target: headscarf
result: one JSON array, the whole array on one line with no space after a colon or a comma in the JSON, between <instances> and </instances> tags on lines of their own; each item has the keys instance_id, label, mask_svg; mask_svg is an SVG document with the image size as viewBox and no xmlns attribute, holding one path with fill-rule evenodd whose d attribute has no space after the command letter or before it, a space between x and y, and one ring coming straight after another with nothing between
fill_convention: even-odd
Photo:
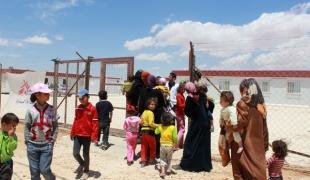
<instances>
[{"instance_id":1,"label":"headscarf","mask_svg":"<svg viewBox=\"0 0 310 180\"><path fill-rule=\"evenodd\" d=\"M243 88L247 88L247 91L245 96L244 94L242 98L246 98L250 100L247 102L246 103L256 108L263 116L263 131L264 141L265 153L268 149L269 136L268 129L266 120L267 114L267 112L263 95L261 90L256 80L252 78L248 78L250 79L244 79L240 84L240 92L243 92Z\"/></svg>"},{"instance_id":2,"label":"headscarf","mask_svg":"<svg viewBox=\"0 0 310 180\"><path fill-rule=\"evenodd\" d=\"M205 78L202 78L198 80L199 81L194 83L198 86L199 90L204 91L202 92L207 93L208 89L207 84L207 82Z\"/></svg>"},{"instance_id":3,"label":"headscarf","mask_svg":"<svg viewBox=\"0 0 310 180\"><path fill-rule=\"evenodd\" d=\"M126 92L126 97L129 102L136 106L138 102L137 103L139 96L140 92L143 87L143 82L141 78L142 70L138 70L135 74L134 76L134 80L131 88L127 94Z\"/></svg>"},{"instance_id":4,"label":"headscarf","mask_svg":"<svg viewBox=\"0 0 310 180\"><path fill-rule=\"evenodd\" d=\"M261 90L256 80L252 78L248 78L250 79L245 79L241 81L239 88L241 93L244 90L242 89L247 88L247 91L245 96L243 97L248 97L249 99L249 104L253 106L253 107L257 107L258 104L263 104L265 103L263 95Z\"/></svg>"},{"instance_id":5,"label":"headscarf","mask_svg":"<svg viewBox=\"0 0 310 180\"><path fill-rule=\"evenodd\" d=\"M185 85L185 89L188 94L196 93L197 92L196 85L195 84L191 82L187 82Z\"/></svg>"},{"instance_id":6,"label":"headscarf","mask_svg":"<svg viewBox=\"0 0 310 180\"><path fill-rule=\"evenodd\" d=\"M147 86L152 88L156 86L156 80L155 76L151 75L150 74L147 78Z\"/></svg>"},{"instance_id":7,"label":"headscarf","mask_svg":"<svg viewBox=\"0 0 310 180\"><path fill-rule=\"evenodd\" d=\"M198 92L195 84L191 82L187 82L185 85L185 89L188 94L189 97L194 98L192 99L196 102L198 102L199 98L199 94Z\"/></svg>"},{"instance_id":8,"label":"headscarf","mask_svg":"<svg viewBox=\"0 0 310 180\"><path fill-rule=\"evenodd\" d=\"M160 85L165 85L166 83L166 78L161 77L160 79L159 77L159 81Z\"/></svg>"},{"instance_id":9,"label":"headscarf","mask_svg":"<svg viewBox=\"0 0 310 180\"><path fill-rule=\"evenodd\" d=\"M141 78L142 80L147 79L150 74L150 73L146 71L142 71L141 76Z\"/></svg>"}]
</instances>

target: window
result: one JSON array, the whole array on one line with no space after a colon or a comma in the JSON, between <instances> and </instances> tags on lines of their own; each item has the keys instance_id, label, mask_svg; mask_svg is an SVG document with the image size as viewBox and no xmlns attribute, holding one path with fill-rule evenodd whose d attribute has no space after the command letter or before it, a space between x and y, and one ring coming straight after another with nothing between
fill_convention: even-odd
<instances>
[{"instance_id":1,"label":"window","mask_svg":"<svg viewBox=\"0 0 310 180\"><path fill-rule=\"evenodd\" d=\"M262 89L261 89L263 93L270 93L270 82L268 81L263 81L262 84Z\"/></svg>"},{"instance_id":2,"label":"window","mask_svg":"<svg viewBox=\"0 0 310 180\"><path fill-rule=\"evenodd\" d=\"M230 83L229 80L220 80L219 83L219 88L222 92L222 90L227 90L225 91L230 90L230 86L229 88Z\"/></svg>"},{"instance_id":3,"label":"window","mask_svg":"<svg viewBox=\"0 0 310 180\"><path fill-rule=\"evenodd\" d=\"M287 93L290 94L299 94L301 91L300 85L300 81L288 81L287 86Z\"/></svg>"}]
</instances>

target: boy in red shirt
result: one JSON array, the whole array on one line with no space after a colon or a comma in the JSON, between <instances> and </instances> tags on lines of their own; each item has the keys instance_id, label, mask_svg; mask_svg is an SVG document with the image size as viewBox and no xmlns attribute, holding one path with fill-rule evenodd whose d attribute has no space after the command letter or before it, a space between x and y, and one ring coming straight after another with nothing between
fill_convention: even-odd
<instances>
[{"instance_id":1,"label":"boy in red shirt","mask_svg":"<svg viewBox=\"0 0 310 180\"><path fill-rule=\"evenodd\" d=\"M96 142L97 140L98 126L98 119L96 109L89 101L89 95L87 89L81 88L78 93L79 100L81 104L76 108L75 113L75 117L71 131L71 138L74 142L73 149L73 155L80 165L76 171L76 172L80 174L83 169L83 173L81 179L87 179L89 170L89 161L90 163L89 153L91 141ZM83 146L83 160L80 154L81 146Z\"/></svg>"}]
</instances>

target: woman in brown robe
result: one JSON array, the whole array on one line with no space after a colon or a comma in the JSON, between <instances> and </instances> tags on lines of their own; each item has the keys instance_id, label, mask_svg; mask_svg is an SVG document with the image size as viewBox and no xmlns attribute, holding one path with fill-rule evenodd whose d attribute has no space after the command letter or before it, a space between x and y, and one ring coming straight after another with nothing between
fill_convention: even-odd
<instances>
[{"instance_id":1,"label":"woman in brown robe","mask_svg":"<svg viewBox=\"0 0 310 180\"><path fill-rule=\"evenodd\" d=\"M241 153L237 154L238 147L239 147L237 143L233 141L230 141L231 153L231 159L233 174L235 180L267 180L266 174L265 151L268 144L268 135L266 119L266 113L264 103L264 99L261 91L256 81L252 78L248 79L245 79L241 82L240 87L241 99L237 104L238 124L234 127L227 127L226 125L226 130L232 129L241 133L244 149Z\"/></svg>"}]
</instances>

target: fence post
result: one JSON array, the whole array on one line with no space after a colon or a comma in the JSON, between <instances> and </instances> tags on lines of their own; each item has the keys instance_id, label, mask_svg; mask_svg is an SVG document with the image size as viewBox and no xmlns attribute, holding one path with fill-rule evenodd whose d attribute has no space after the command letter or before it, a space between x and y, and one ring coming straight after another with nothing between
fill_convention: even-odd
<instances>
[{"instance_id":1,"label":"fence post","mask_svg":"<svg viewBox=\"0 0 310 180\"><path fill-rule=\"evenodd\" d=\"M67 96L68 94L68 79L69 67L69 63L67 63L66 66L66 86L65 84L66 90L65 91ZM64 123L65 128L67 124L67 109L68 99L66 96L65 103L65 108Z\"/></svg>"},{"instance_id":2,"label":"fence post","mask_svg":"<svg viewBox=\"0 0 310 180\"><path fill-rule=\"evenodd\" d=\"M195 59L194 50L192 42L190 42L190 46L189 57L189 71L190 81L192 82L194 81L193 72L195 65Z\"/></svg>"},{"instance_id":3,"label":"fence post","mask_svg":"<svg viewBox=\"0 0 310 180\"><path fill-rule=\"evenodd\" d=\"M101 62L100 75L100 90L105 90L106 80L106 64L105 62Z\"/></svg>"},{"instance_id":4,"label":"fence post","mask_svg":"<svg viewBox=\"0 0 310 180\"><path fill-rule=\"evenodd\" d=\"M79 86L79 81L78 83L79 79L79 75L80 77L79 72L79 63L77 63L76 79L77 83L76 82L75 96L75 109L77 106L78 101L77 103L77 97Z\"/></svg>"},{"instance_id":5,"label":"fence post","mask_svg":"<svg viewBox=\"0 0 310 180\"><path fill-rule=\"evenodd\" d=\"M58 81L59 65L59 60L55 59L51 60L54 61L54 79L53 86L54 84L53 99L53 105L56 109L57 105L58 91Z\"/></svg>"},{"instance_id":6,"label":"fence post","mask_svg":"<svg viewBox=\"0 0 310 180\"><path fill-rule=\"evenodd\" d=\"M85 89L89 90L89 85L90 71L90 66L91 58L94 58L90 56L89 55L86 61L85 72L86 73L85 78Z\"/></svg>"}]
</instances>

